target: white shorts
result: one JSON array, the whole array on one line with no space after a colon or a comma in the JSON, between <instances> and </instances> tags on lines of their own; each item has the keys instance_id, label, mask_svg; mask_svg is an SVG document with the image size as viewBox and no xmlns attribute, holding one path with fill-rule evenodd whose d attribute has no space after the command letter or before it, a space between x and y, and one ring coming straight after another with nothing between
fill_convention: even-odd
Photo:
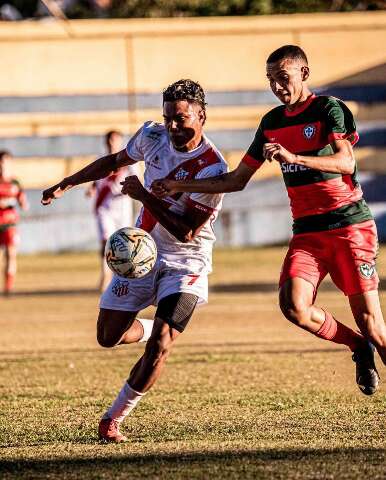
<instances>
[{"instance_id":1,"label":"white shorts","mask_svg":"<svg viewBox=\"0 0 386 480\"><path fill-rule=\"evenodd\" d=\"M113 276L112 280L100 299L100 308L107 309L124 311L137 312L151 305L157 305L160 300L172 294L181 292L194 294L199 298L198 303L206 303L208 299L208 277L207 271L202 268L198 268L201 262L198 262L194 265L188 263L173 261L169 261L162 257L157 260L156 265L150 273L139 279L125 279L116 275Z\"/></svg>"},{"instance_id":2,"label":"white shorts","mask_svg":"<svg viewBox=\"0 0 386 480\"><path fill-rule=\"evenodd\" d=\"M117 230L124 227L133 226L133 214L132 210L133 208L131 199L126 196L121 196L114 199L108 207L100 207L96 213L97 226L98 230L98 236L100 241L105 241Z\"/></svg>"}]
</instances>

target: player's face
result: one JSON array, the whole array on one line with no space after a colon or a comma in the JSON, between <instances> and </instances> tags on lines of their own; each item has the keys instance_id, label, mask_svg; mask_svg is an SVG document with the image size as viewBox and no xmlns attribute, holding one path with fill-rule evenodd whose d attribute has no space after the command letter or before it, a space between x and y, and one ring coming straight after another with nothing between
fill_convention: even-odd
<instances>
[{"instance_id":1,"label":"player's face","mask_svg":"<svg viewBox=\"0 0 386 480\"><path fill-rule=\"evenodd\" d=\"M299 61L290 59L284 59L277 62L267 64L267 77L269 81L271 90L284 105L292 105L296 103L301 99L303 92L305 80L308 78L309 71L308 67Z\"/></svg>"},{"instance_id":2,"label":"player's face","mask_svg":"<svg viewBox=\"0 0 386 480\"><path fill-rule=\"evenodd\" d=\"M203 124L205 120L205 114L199 104L195 103L190 103L185 100L178 100L180 101L169 102L165 102L163 106L163 113L164 123L169 135L171 141L173 145L177 150L188 151L198 146L201 141Z\"/></svg>"},{"instance_id":3,"label":"player's face","mask_svg":"<svg viewBox=\"0 0 386 480\"><path fill-rule=\"evenodd\" d=\"M107 147L111 153L115 153L119 152L122 148L122 137L121 135L117 133L113 133L107 142Z\"/></svg>"},{"instance_id":4,"label":"player's face","mask_svg":"<svg viewBox=\"0 0 386 480\"><path fill-rule=\"evenodd\" d=\"M11 157L8 155L2 155L4 156L0 157L0 176L1 176L5 177L9 175L10 171L10 163Z\"/></svg>"}]
</instances>

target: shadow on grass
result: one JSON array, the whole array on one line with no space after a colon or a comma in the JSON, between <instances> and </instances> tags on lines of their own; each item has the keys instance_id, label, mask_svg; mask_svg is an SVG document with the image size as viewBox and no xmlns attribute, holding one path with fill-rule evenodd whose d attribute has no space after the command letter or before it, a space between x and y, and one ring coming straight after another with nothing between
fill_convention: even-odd
<instances>
[{"instance_id":1,"label":"shadow on grass","mask_svg":"<svg viewBox=\"0 0 386 480\"><path fill-rule=\"evenodd\" d=\"M15 291L3 298L23 297L40 296L59 296L64 295L62 296L70 295L75 296L94 295L100 293L98 289L94 288L79 288L75 289L66 289L28 290L24 290L26 291L21 290Z\"/></svg>"},{"instance_id":2,"label":"shadow on grass","mask_svg":"<svg viewBox=\"0 0 386 480\"><path fill-rule=\"evenodd\" d=\"M106 456L102 457L99 448L98 457L80 458L63 458L42 460L28 459L0 460L0 473L6 475L2 478L10 478L10 474L18 479L31 478L144 478L165 478L172 473L175 479L237 478L307 478L320 479L331 478L343 474L336 478L359 479L364 473L371 474L373 478L383 478L386 455L384 449L354 448L332 449L272 449L211 452L186 452L166 454L127 454L125 449L130 449L130 444L117 447L117 454L112 454L110 447L106 446Z\"/></svg>"}]
</instances>

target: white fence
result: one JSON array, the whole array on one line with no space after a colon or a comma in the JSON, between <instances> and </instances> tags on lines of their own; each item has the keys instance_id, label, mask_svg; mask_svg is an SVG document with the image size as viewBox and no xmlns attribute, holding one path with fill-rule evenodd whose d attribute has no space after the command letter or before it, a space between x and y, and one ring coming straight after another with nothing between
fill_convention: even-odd
<instances>
[{"instance_id":1,"label":"white fence","mask_svg":"<svg viewBox=\"0 0 386 480\"><path fill-rule=\"evenodd\" d=\"M286 191L282 179L275 178L249 184L244 191L225 195L222 212L215 225L218 246L247 246L286 243L291 235L291 219ZM92 250L98 247L95 221L92 211L92 201L84 196L84 188L76 188L67 193L65 197L49 206L41 206L40 201L41 191L30 189L27 193L31 207L29 212L23 214L20 226L21 242L20 253L34 253L42 251ZM386 184L385 179L375 182L380 178L372 174L365 174L360 178L366 194L366 184L370 195L370 206L376 218L381 242L386 240Z\"/></svg>"}]
</instances>

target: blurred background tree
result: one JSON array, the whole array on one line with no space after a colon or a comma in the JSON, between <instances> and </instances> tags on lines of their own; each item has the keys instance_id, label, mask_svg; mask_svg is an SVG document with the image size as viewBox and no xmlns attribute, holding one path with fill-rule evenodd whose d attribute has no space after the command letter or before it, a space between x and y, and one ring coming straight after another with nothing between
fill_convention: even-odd
<instances>
[{"instance_id":1,"label":"blurred background tree","mask_svg":"<svg viewBox=\"0 0 386 480\"><path fill-rule=\"evenodd\" d=\"M124 18L202 16L218 16L276 14L303 13L337 11L379 10L386 9L386 0L253 0L124 0L55 0L69 18ZM40 0L0 0L0 7L8 5L17 10L22 18L41 17L49 14Z\"/></svg>"}]
</instances>

